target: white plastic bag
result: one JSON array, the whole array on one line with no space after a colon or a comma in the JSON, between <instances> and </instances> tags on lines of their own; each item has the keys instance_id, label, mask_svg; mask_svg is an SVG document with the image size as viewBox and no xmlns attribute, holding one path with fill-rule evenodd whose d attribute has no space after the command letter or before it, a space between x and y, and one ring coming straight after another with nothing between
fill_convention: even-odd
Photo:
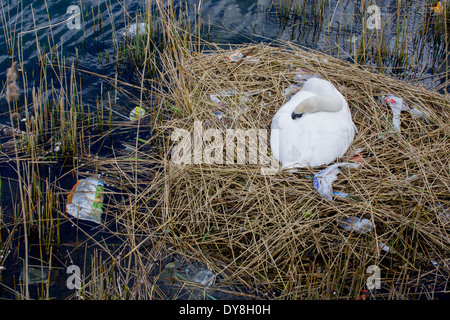
<instances>
[{"instance_id":1,"label":"white plastic bag","mask_svg":"<svg viewBox=\"0 0 450 320\"><path fill-rule=\"evenodd\" d=\"M72 189L68 197L66 208L67 213L76 218L82 220L91 221L100 224L101 222L101 218L103 202L104 184L100 180L93 178L86 178L78 181Z\"/></svg>"},{"instance_id":2,"label":"white plastic bag","mask_svg":"<svg viewBox=\"0 0 450 320\"><path fill-rule=\"evenodd\" d=\"M398 97L394 95L387 95L382 97L384 100L391 109L393 113L393 119L392 121L395 129L400 133L400 117L401 111L409 111L414 117L418 118L422 118L429 122L426 116L430 116L425 112L423 112L414 107L408 107L403 101L403 99Z\"/></svg>"},{"instance_id":3,"label":"white plastic bag","mask_svg":"<svg viewBox=\"0 0 450 320\"><path fill-rule=\"evenodd\" d=\"M140 24L133 23L127 29L122 32L122 36L127 37L134 37L138 35L144 35L147 33L148 27L147 23L138 23Z\"/></svg>"},{"instance_id":4,"label":"white plastic bag","mask_svg":"<svg viewBox=\"0 0 450 320\"><path fill-rule=\"evenodd\" d=\"M334 164L322 170L314 176L313 185L318 191L321 196L328 200L332 200L333 191L332 187L332 183L337 179L337 175L340 171L339 167L356 168L359 166L359 163L345 163L341 162L341 163ZM342 197L349 196L343 193L342 192Z\"/></svg>"}]
</instances>

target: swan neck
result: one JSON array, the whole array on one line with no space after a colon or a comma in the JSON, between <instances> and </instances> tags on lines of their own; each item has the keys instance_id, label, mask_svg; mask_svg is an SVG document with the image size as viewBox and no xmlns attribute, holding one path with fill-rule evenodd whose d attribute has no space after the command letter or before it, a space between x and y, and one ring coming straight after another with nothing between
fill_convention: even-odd
<instances>
[{"instance_id":1,"label":"swan neck","mask_svg":"<svg viewBox=\"0 0 450 320\"><path fill-rule=\"evenodd\" d=\"M342 100L337 97L333 97L315 96L304 100L298 104L294 112L297 114L309 113L324 112L337 112L341 110L343 106Z\"/></svg>"}]
</instances>

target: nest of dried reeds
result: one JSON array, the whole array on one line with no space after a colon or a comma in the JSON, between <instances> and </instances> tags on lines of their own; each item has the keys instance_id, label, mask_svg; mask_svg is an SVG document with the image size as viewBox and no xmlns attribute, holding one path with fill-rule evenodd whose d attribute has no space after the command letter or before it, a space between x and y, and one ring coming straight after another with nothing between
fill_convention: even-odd
<instances>
[{"instance_id":1,"label":"nest of dried reeds","mask_svg":"<svg viewBox=\"0 0 450 320\"><path fill-rule=\"evenodd\" d=\"M173 245L192 249L228 281L240 281L252 288L266 287L272 291L275 287L282 297L299 298L358 298L366 287L368 265L380 267L382 278L378 296L402 298L414 293L422 276L437 268L435 285L446 285L450 243L449 187L450 181L449 138L450 108L446 97L416 84L408 84L319 53L305 50L287 43L280 46L255 45L226 50L218 48L199 54L186 53L175 57L177 67L167 58L164 76L166 92L162 94L161 106L172 113L158 128L157 135L165 145L151 167L162 169L142 189L136 203L143 203L136 218L142 228L166 234ZM351 195L347 198L334 197L331 201L321 198L310 178L325 167L300 169L294 173L281 171L273 175L262 175L259 164L173 164L168 153L176 144L168 138L175 129L182 128L192 133L195 121L201 121L205 128L216 128L225 134L227 129L269 129L273 115L290 98L285 89L299 87L298 74L306 71L331 81L347 99L354 122L359 131L346 155L337 161L349 161L356 153L363 151L359 168L342 171L333 185L333 190ZM395 130L392 125L392 111L378 99L386 94L392 94L402 98L409 105L421 110L425 116L418 119L407 112L401 113L401 131ZM338 225L344 217L368 218L377 226L364 235L345 230ZM230 56L240 50L242 57L238 62L229 61Z\"/></svg>"}]
</instances>

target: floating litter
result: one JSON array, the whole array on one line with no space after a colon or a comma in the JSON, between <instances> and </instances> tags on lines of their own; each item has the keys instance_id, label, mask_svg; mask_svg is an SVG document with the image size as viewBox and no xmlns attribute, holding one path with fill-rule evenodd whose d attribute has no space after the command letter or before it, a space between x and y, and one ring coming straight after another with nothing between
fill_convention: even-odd
<instances>
[{"instance_id":1,"label":"floating litter","mask_svg":"<svg viewBox=\"0 0 450 320\"><path fill-rule=\"evenodd\" d=\"M68 199L66 207L66 212L77 219L89 221L99 224L101 223L101 217L103 204L104 184L100 180L93 178L86 178L78 181L74 186L68 196Z\"/></svg>"},{"instance_id":2,"label":"floating litter","mask_svg":"<svg viewBox=\"0 0 450 320\"><path fill-rule=\"evenodd\" d=\"M130 113L130 119L134 121L145 115L145 109L144 109L140 107L135 107Z\"/></svg>"},{"instance_id":3,"label":"floating litter","mask_svg":"<svg viewBox=\"0 0 450 320\"><path fill-rule=\"evenodd\" d=\"M129 37L138 35L139 34L146 34L147 32L147 27L148 29L147 23L138 23L140 24L133 23L127 29L122 32L122 34L124 37L129 36Z\"/></svg>"}]
</instances>

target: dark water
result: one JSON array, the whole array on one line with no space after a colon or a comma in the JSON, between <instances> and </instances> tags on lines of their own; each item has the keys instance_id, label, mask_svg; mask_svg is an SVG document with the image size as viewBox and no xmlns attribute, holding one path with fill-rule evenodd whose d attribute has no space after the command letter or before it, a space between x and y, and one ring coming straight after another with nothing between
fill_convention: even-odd
<instances>
[{"instance_id":1,"label":"dark water","mask_svg":"<svg viewBox=\"0 0 450 320\"><path fill-rule=\"evenodd\" d=\"M39 85L39 65L36 41L40 43L40 50L51 57L51 48L57 46L67 65L78 63L79 68L99 75L114 78L116 70L108 57L114 57L114 43L124 39L119 36L114 39L114 28L120 34L126 23L133 20L135 12L144 10L144 1L53 0L35 1L2 0L2 9L0 39L0 77L3 88L7 70L13 59L24 63L19 67L24 70L28 89ZM207 40L225 45L252 42L274 42L280 40L292 41L309 48L323 51L353 62L355 42L363 36L363 20L368 18L363 1L302 1L306 4L301 11L297 1L205 0L169 3L165 0L165 6L173 5L179 13L194 22L196 13L200 12ZM400 46L397 35L403 31L408 57L407 62L388 54L384 61L387 72L409 80L419 80L430 88L437 86L446 78L439 74L445 67L445 48L442 37L436 37L429 7L422 1L408 1L408 7L398 10L397 1L377 1L381 11L381 21L386 24L386 45L391 51ZM59 298L73 297L73 292L66 288L66 267L72 263L90 268L85 258L96 253L89 246L89 239L94 238L120 250L123 245L120 239L111 235L109 231L114 231L114 224L109 224L110 230L102 229L88 223L81 223L82 232L78 232L72 222L68 221L61 226L61 246L52 253L55 258L53 264L57 270L51 296ZM3 219L6 226L13 221L13 204L18 202L17 177L11 164L2 162L0 166ZM11 252L5 262L5 270L0 270L0 281L12 288L18 284L24 256L23 229L17 225L15 251ZM108 83L102 78L92 74L80 73L83 82L82 91L83 101L94 106L102 88L108 90ZM65 21L72 15L66 9L71 5L78 5L85 14L81 29L70 29ZM0 124L9 125L8 107L3 89L0 99ZM39 265L40 256L49 257L50 253L39 252L38 246L30 248L31 263ZM69 174L66 178L57 180L63 190L70 190L76 179ZM48 176L53 179L67 172L64 163L59 163ZM132 71L124 68L118 79L129 82L134 81ZM0 298L15 298L14 292L0 285ZM175 259L173 254L161 257L159 270L164 271L164 265ZM38 285L30 291L32 297L42 296ZM101 30L94 22L91 15L101 16ZM166 297L172 297L165 283L160 284L166 290ZM428 28L429 32L422 37L419 32L423 28ZM15 39L13 48L7 45L11 36ZM374 58L359 62L365 64L375 63ZM323 3L320 15L316 9L317 3ZM230 296L216 294L214 298L226 298ZM9 236L5 233L1 235L3 242ZM28 239L32 243L37 243L39 239ZM280 2L290 5L286 7L280 6ZM22 51L17 49L18 44L22 45ZM1 229L10 230L11 226ZM0 257L7 254L0 252Z\"/></svg>"}]
</instances>

